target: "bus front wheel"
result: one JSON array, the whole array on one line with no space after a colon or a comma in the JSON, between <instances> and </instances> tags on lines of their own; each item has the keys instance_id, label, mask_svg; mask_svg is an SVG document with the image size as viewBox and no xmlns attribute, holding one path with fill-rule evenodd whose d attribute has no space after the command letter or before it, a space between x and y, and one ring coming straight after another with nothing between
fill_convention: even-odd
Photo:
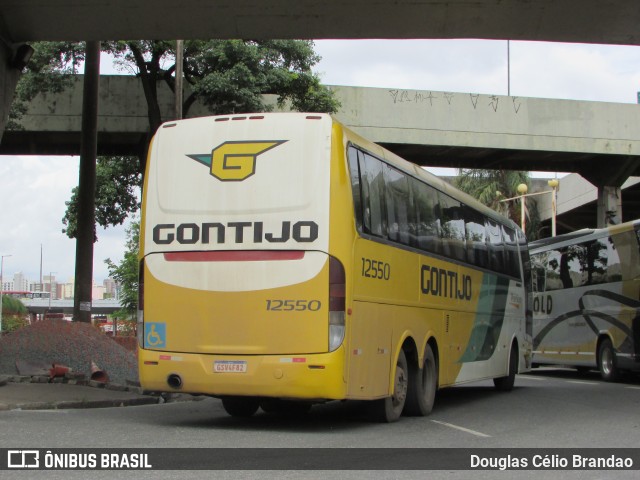
<instances>
[{"instance_id":1,"label":"bus front wheel","mask_svg":"<svg viewBox=\"0 0 640 480\"><path fill-rule=\"evenodd\" d=\"M237 396L231 396L229 397L223 397L222 400L223 407L228 414L234 417L242 417L246 418L251 416L256 413L260 405L258 398Z\"/></svg>"},{"instance_id":2,"label":"bus front wheel","mask_svg":"<svg viewBox=\"0 0 640 480\"><path fill-rule=\"evenodd\" d=\"M605 381L612 382L616 381L619 376L619 371L616 365L615 355L612 343L607 337L600 344L598 350L598 366L601 376Z\"/></svg>"},{"instance_id":3,"label":"bus front wheel","mask_svg":"<svg viewBox=\"0 0 640 480\"><path fill-rule=\"evenodd\" d=\"M400 417L404 408L407 396L408 382L408 370L406 357L403 350L401 350L397 359L394 378L394 390L392 395L383 399L375 400L370 403L371 413L373 418L378 421L388 423L397 421Z\"/></svg>"},{"instance_id":4,"label":"bus front wheel","mask_svg":"<svg viewBox=\"0 0 640 480\"><path fill-rule=\"evenodd\" d=\"M418 416L427 416L432 410L434 405L437 386L437 367L434 354L431 346L427 344L424 354L424 360L422 368L413 368L409 370L409 380L406 405L404 411L405 415Z\"/></svg>"}]
</instances>

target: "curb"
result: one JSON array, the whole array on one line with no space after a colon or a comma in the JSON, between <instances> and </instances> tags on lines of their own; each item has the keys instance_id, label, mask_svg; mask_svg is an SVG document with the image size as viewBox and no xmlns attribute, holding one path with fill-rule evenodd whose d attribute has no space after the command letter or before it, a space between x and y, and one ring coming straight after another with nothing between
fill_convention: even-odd
<instances>
[{"instance_id":1,"label":"curb","mask_svg":"<svg viewBox=\"0 0 640 480\"><path fill-rule=\"evenodd\" d=\"M8 383L40 383L44 384L48 383L87 386L95 388L103 388L109 390L135 393L138 394L144 394L138 382L127 381L128 385L101 382L93 380L86 380L84 374L72 373L68 373L61 377L51 377L47 375L0 375L0 386L4 386Z\"/></svg>"},{"instance_id":2,"label":"curb","mask_svg":"<svg viewBox=\"0 0 640 480\"><path fill-rule=\"evenodd\" d=\"M15 410L46 410L69 409L106 408L148 405L202 400L205 398L184 394L169 394L143 391L139 384L131 381L129 385L109 384L93 381L87 381L75 375L63 378L59 377L55 378L40 375L34 376L8 375L0 375L0 388L10 383L66 384L82 386L118 392L127 392L138 396L133 398L119 399L73 400L62 400L46 402L38 401L22 403L0 403L0 411Z\"/></svg>"},{"instance_id":3,"label":"curb","mask_svg":"<svg viewBox=\"0 0 640 480\"><path fill-rule=\"evenodd\" d=\"M22 404L9 404L7 410L46 410L69 409L104 408L134 406L154 404L159 404L159 399L152 397L141 397L132 399L110 400L74 401L41 402L37 402Z\"/></svg>"},{"instance_id":4,"label":"curb","mask_svg":"<svg viewBox=\"0 0 640 480\"><path fill-rule=\"evenodd\" d=\"M122 385L111 383L103 383L92 380L87 380L77 374L71 374L64 377L57 377L51 378L45 375L0 375L0 388L10 383L66 384L125 393L130 393L137 396L129 398L85 400L62 400L46 402L39 401L15 403L6 403L0 402L0 411L15 410L53 410L91 408L101 408L124 407L195 401L204 400L205 397L179 393L163 393L144 391L137 382L127 381L128 385Z\"/></svg>"}]
</instances>

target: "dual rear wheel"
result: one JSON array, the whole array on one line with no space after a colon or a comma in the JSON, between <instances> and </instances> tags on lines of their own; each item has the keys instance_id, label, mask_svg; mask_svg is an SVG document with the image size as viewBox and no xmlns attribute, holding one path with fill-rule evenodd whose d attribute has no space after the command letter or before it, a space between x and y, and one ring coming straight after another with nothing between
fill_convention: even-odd
<instances>
[{"instance_id":1,"label":"dual rear wheel","mask_svg":"<svg viewBox=\"0 0 640 480\"><path fill-rule=\"evenodd\" d=\"M404 351L400 351L396 364L393 394L389 397L371 402L371 414L375 420L388 423L397 421L402 414L413 416L424 416L429 414L433 408L437 386L437 367L434 354L431 345L426 345L422 365L409 367Z\"/></svg>"},{"instance_id":2,"label":"dual rear wheel","mask_svg":"<svg viewBox=\"0 0 640 480\"><path fill-rule=\"evenodd\" d=\"M391 396L370 402L370 413L375 420L388 423L397 421L402 414L413 416L426 416L433 410L438 383L438 370L433 349L427 344L424 352L422 366L409 366L404 351L401 350L397 360L394 376L394 390ZM278 400L262 400L254 397L224 397L222 401L224 409L231 415L237 417L250 417L261 407L267 412L295 411L299 413L308 411L310 404L299 404ZM510 391L513 387L518 368L518 352L517 347L514 343L510 351L508 372L506 376L494 379L495 388L502 391ZM604 356L605 365L608 359L606 348L601 348L601 360Z\"/></svg>"}]
</instances>

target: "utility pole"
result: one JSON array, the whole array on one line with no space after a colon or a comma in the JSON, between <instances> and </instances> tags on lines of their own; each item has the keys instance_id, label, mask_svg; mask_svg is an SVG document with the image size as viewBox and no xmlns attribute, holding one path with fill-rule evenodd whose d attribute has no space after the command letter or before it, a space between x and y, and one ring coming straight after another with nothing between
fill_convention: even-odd
<instances>
[{"instance_id":1,"label":"utility pole","mask_svg":"<svg viewBox=\"0 0 640 480\"><path fill-rule=\"evenodd\" d=\"M78 194L78 208L76 250L74 303L73 320L91 323L91 309L93 274L93 253L95 221L96 160L97 152L97 129L98 99L100 68L100 41L87 41L86 46L85 67L82 114L82 131Z\"/></svg>"},{"instance_id":2,"label":"utility pole","mask_svg":"<svg viewBox=\"0 0 640 480\"><path fill-rule=\"evenodd\" d=\"M176 40L176 57L175 80L175 119L177 120L182 119L183 95L183 68L184 40Z\"/></svg>"}]
</instances>

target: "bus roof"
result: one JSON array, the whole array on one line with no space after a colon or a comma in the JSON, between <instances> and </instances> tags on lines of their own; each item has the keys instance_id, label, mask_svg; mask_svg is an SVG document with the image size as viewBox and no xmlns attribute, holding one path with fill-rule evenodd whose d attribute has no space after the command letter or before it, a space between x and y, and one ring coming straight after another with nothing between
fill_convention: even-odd
<instances>
[{"instance_id":1,"label":"bus roof","mask_svg":"<svg viewBox=\"0 0 640 480\"><path fill-rule=\"evenodd\" d=\"M574 244L584 240L594 239L617 233L619 231L623 231L640 228L640 219L616 225L611 225L607 227L598 229L591 229L587 228L564 234L554 237L550 237L533 241L528 244L532 253L536 253L536 251L543 251L555 246L562 244Z\"/></svg>"}]
</instances>

